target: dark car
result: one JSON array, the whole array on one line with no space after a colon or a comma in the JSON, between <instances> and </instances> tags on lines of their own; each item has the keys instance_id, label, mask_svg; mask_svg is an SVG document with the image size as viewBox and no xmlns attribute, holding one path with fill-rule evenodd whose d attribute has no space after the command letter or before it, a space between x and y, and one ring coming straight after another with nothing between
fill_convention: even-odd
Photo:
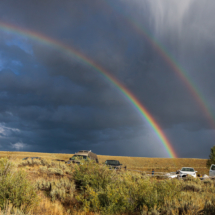
<instances>
[{"instance_id":1,"label":"dark car","mask_svg":"<svg viewBox=\"0 0 215 215\"><path fill-rule=\"evenodd\" d=\"M41 160L41 158L39 157L26 157L21 160L25 160L32 159L32 160L37 159Z\"/></svg>"},{"instance_id":2,"label":"dark car","mask_svg":"<svg viewBox=\"0 0 215 215\"><path fill-rule=\"evenodd\" d=\"M106 160L105 163L106 166L107 164L110 168L111 169L121 169L122 164L119 164L121 163L117 160Z\"/></svg>"},{"instance_id":3,"label":"dark car","mask_svg":"<svg viewBox=\"0 0 215 215\"><path fill-rule=\"evenodd\" d=\"M39 157L31 157L32 161L33 159L37 159L41 160L41 158Z\"/></svg>"}]
</instances>

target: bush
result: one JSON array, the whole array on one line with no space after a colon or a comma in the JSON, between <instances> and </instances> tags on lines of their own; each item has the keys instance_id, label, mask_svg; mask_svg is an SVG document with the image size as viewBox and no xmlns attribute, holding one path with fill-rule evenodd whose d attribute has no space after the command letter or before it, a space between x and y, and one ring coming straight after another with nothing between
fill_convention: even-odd
<instances>
[{"instance_id":1,"label":"bush","mask_svg":"<svg viewBox=\"0 0 215 215\"><path fill-rule=\"evenodd\" d=\"M4 210L5 203L6 201L10 201L10 202L13 206L14 207L19 208L24 205L24 206L23 210L26 211L30 209L32 205L34 205L37 201L37 196L36 191L34 187L27 179L27 175L25 172L21 171L17 171L9 160L5 159L0 159L0 208Z\"/></svg>"},{"instance_id":2,"label":"bush","mask_svg":"<svg viewBox=\"0 0 215 215\"><path fill-rule=\"evenodd\" d=\"M180 207L179 205L177 212L178 210L178 214L198 214L199 210L199 205L195 203L195 202L191 200L189 201L182 200L181 202L180 200Z\"/></svg>"},{"instance_id":3,"label":"bush","mask_svg":"<svg viewBox=\"0 0 215 215\"><path fill-rule=\"evenodd\" d=\"M32 160L33 159L29 160L26 160L21 162L18 166L21 167L28 166L32 166L32 167L41 165L41 161L39 160L34 160L36 159Z\"/></svg>"},{"instance_id":4,"label":"bush","mask_svg":"<svg viewBox=\"0 0 215 215\"><path fill-rule=\"evenodd\" d=\"M64 175L63 170L59 168L48 168L45 166L43 166L39 168L39 171L43 173L45 173L49 175L60 175L60 176Z\"/></svg>"},{"instance_id":5,"label":"bush","mask_svg":"<svg viewBox=\"0 0 215 215\"><path fill-rule=\"evenodd\" d=\"M88 185L96 190L98 190L102 188L104 189L110 182L114 181L114 178L116 178L116 172L113 170L112 172L107 166L103 165L99 165L92 161L88 161L90 162L84 162L83 165L75 165L73 175L73 177L77 186L77 188L85 189Z\"/></svg>"},{"instance_id":6,"label":"bush","mask_svg":"<svg viewBox=\"0 0 215 215\"><path fill-rule=\"evenodd\" d=\"M215 200L213 199L210 201L206 201L204 206L203 213L204 214L206 215L215 214Z\"/></svg>"},{"instance_id":7,"label":"bush","mask_svg":"<svg viewBox=\"0 0 215 215\"><path fill-rule=\"evenodd\" d=\"M209 154L209 159L208 159L206 164L207 168L210 168L211 164L215 164L215 147L214 145L211 149L210 156Z\"/></svg>"},{"instance_id":8,"label":"bush","mask_svg":"<svg viewBox=\"0 0 215 215\"><path fill-rule=\"evenodd\" d=\"M46 180L42 179L37 181L34 187L28 182L26 173L22 171L17 171L16 166L6 159L0 159L0 207L2 210L0 214L27 214L37 201L37 191L44 200L38 208L34 207L33 214L75 214L81 214L86 212L102 214L135 214L162 215L209 214L215 214L215 201L214 197L215 189L215 185L214 181L209 179L202 181L197 178L188 177L184 180L179 180L175 179L169 180L157 180L145 174L141 174L137 172L109 170L107 166L97 164L93 162L84 162L83 165L74 165L68 166L62 163L52 162L43 162L39 169L40 172L45 173ZM68 170L73 177L74 181L71 181L65 174ZM73 211L78 209L82 211ZM55 213L54 210L59 211Z\"/></svg>"},{"instance_id":9,"label":"bush","mask_svg":"<svg viewBox=\"0 0 215 215\"><path fill-rule=\"evenodd\" d=\"M62 170L58 168L49 168L47 169L49 174L62 175L63 175L63 170Z\"/></svg>"},{"instance_id":10,"label":"bush","mask_svg":"<svg viewBox=\"0 0 215 215\"><path fill-rule=\"evenodd\" d=\"M213 182L210 178L208 179L204 179L203 182L205 185L210 186L214 183Z\"/></svg>"},{"instance_id":11,"label":"bush","mask_svg":"<svg viewBox=\"0 0 215 215\"><path fill-rule=\"evenodd\" d=\"M124 172L118 172L110 170L107 167L95 164L96 163L85 163L82 165L75 167L74 178L79 187L81 191L77 197L78 200L82 203L84 211L100 212L104 214L116 214L137 212L141 212L144 208L148 211L153 211L155 207L158 209L164 205L166 200L171 199L180 195L181 187L181 183L177 180L160 181L154 180L150 180L150 178L146 176L142 177L140 173Z\"/></svg>"},{"instance_id":12,"label":"bush","mask_svg":"<svg viewBox=\"0 0 215 215\"><path fill-rule=\"evenodd\" d=\"M4 206L4 208L2 211L0 208L0 215L30 215L30 213L24 213L22 209L20 209L14 208L12 204L8 201L7 203L7 200Z\"/></svg>"},{"instance_id":13,"label":"bush","mask_svg":"<svg viewBox=\"0 0 215 215\"><path fill-rule=\"evenodd\" d=\"M189 182L191 183L185 183L182 189L182 190L187 191L200 192L202 189L201 185L195 183Z\"/></svg>"},{"instance_id":14,"label":"bush","mask_svg":"<svg viewBox=\"0 0 215 215\"><path fill-rule=\"evenodd\" d=\"M150 212L146 211L144 211L140 214L142 215L160 215L160 213L155 209Z\"/></svg>"},{"instance_id":15,"label":"bush","mask_svg":"<svg viewBox=\"0 0 215 215\"><path fill-rule=\"evenodd\" d=\"M47 161L43 159L41 160L41 164L42 166L51 167L52 166L51 163L50 163Z\"/></svg>"},{"instance_id":16,"label":"bush","mask_svg":"<svg viewBox=\"0 0 215 215\"><path fill-rule=\"evenodd\" d=\"M73 198L73 197L75 190L75 186L74 182L72 182L67 178L60 178L62 179L54 180L53 179L49 181L41 179L36 182L37 188L38 190L42 190L46 191L51 198L52 201L59 200L64 203L67 202L71 201Z\"/></svg>"}]
</instances>

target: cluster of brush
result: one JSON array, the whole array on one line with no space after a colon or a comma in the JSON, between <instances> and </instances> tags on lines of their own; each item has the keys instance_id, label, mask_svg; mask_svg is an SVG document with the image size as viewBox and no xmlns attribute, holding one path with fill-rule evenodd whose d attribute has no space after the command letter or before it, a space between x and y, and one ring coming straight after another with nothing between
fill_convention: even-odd
<instances>
[{"instance_id":1,"label":"cluster of brush","mask_svg":"<svg viewBox=\"0 0 215 215\"><path fill-rule=\"evenodd\" d=\"M105 165L97 164L93 161L83 163L83 165L68 165L54 161L39 160L23 161L18 163L5 159L0 159L0 193L1 197L0 202L0 206L3 215L8 210L10 211L6 214L51 214L55 215L72 214L154 214L215 214L215 185L214 181L209 179L202 181L200 179L187 176L187 180L179 180L175 179L169 180L160 180L147 176L147 174L127 171L112 171ZM34 169L34 176L32 177L32 169Z\"/></svg>"}]
</instances>

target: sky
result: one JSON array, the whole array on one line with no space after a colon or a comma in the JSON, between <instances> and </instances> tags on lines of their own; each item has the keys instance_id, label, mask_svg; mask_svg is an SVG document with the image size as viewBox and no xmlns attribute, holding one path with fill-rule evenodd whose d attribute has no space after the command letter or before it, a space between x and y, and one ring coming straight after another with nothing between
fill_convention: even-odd
<instances>
[{"instance_id":1,"label":"sky","mask_svg":"<svg viewBox=\"0 0 215 215\"><path fill-rule=\"evenodd\" d=\"M23 151L61 153L74 153L80 150L91 150L97 154L108 155L148 157L171 157L156 131L142 113L137 109L132 101L112 82L93 66L96 65L124 86L150 114L168 140L176 155L181 158L208 158L211 149L215 141L215 103L214 99L215 85L215 36L215 2L211 0L99 0L70 0L23 1L8 0L0 2L0 151Z\"/></svg>"}]
</instances>

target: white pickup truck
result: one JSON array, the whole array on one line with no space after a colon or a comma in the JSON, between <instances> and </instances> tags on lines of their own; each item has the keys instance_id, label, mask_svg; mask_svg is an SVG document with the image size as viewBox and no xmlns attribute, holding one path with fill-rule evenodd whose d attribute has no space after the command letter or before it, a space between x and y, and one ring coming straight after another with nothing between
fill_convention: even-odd
<instances>
[{"instance_id":1,"label":"white pickup truck","mask_svg":"<svg viewBox=\"0 0 215 215\"><path fill-rule=\"evenodd\" d=\"M212 164L209 171L209 176L213 177L214 175L215 177L215 164Z\"/></svg>"}]
</instances>

